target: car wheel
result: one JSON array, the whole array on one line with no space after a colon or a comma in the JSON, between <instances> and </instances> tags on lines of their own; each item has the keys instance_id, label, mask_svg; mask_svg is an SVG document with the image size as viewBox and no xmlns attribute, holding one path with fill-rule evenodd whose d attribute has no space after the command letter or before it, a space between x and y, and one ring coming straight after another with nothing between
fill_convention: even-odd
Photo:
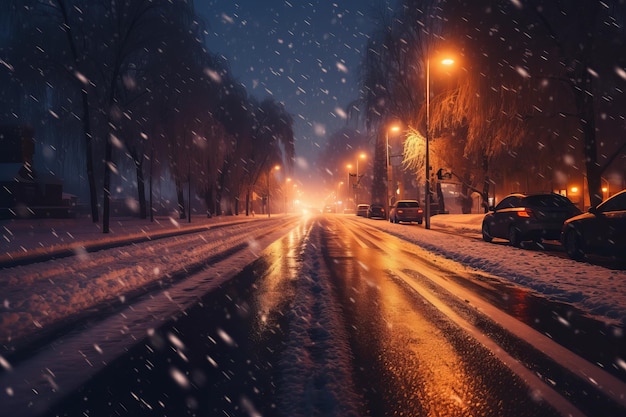
<instances>
[{"instance_id":1,"label":"car wheel","mask_svg":"<svg viewBox=\"0 0 626 417\"><path fill-rule=\"evenodd\" d=\"M421 221L420 219L417 223L420 225L423 223L422 219Z\"/></svg>"},{"instance_id":2,"label":"car wheel","mask_svg":"<svg viewBox=\"0 0 626 417\"><path fill-rule=\"evenodd\" d=\"M508 239L512 247L520 247L521 241L520 237L519 232L515 226L511 226L509 230Z\"/></svg>"},{"instance_id":3,"label":"car wheel","mask_svg":"<svg viewBox=\"0 0 626 417\"><path fill-rule=\"evenodd\" d=\"M394 223L397 224L399 223L399 221L397 217L394 217Z\"/></svg>"},{"instance_id":4,"label":"car wheel","mask_svg":"<svg viewBox=\"0 0 626 417\"><path fill-rule=\"evenodd\" d=\"M484 222L482 225L482 239L486 242L492 242L493 237L490 232L488 224Z\"/></svg>"},{"instance_id":5,"label":"car wheel","mask_svg":"<svg viewBox=\"0 0 626 417\"><path fill-rule=\"evenodd\" d=\"M582 259L584 256L584 252L582 248L580 237L576 230L571 228L566 231L564 238L564 247L567 254L571 259L578 260Z\"/></svg>"}]
</instances>

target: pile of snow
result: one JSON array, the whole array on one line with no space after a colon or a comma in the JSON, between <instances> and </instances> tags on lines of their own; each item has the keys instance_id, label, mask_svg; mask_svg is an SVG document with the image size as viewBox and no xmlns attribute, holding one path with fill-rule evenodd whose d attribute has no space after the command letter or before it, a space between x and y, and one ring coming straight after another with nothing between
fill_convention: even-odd
<instances>
[{"instance_id":1,"label":"pile of snow","mask_svg":"<svg viewBox=\"0 0 626 417\"><path fill-rule=\"evenodd\" d=\"M626 270L610 269L600 265L576 261L537 249L513 248L504 241L485 242L479 239L483 215L440 215L431 217L431 231L417 225L395 224L382 221L362 220L389 233L403 238L424 248L435 255L444 257L458 263L459 267L471 268L531 289L552 299L571 304L582 310L607 322L623 325L626 321ZM476 239L461 238L449 233L436 233L440 231L456 231L475 233Z\"/></svg>"}]
</instances>

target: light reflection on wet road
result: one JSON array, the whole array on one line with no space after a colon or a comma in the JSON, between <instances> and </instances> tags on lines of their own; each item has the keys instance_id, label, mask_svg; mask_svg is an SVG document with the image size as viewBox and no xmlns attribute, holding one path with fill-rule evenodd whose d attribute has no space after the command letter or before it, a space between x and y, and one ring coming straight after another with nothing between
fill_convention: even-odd
<instances>
[{"instance_id":1,"label":"light reflection on wet road","mask_svg":"<svg viewBox=\"0 0 626 417\"><path fill-rule=\"evenodd\" d=\"M346 308L351 321L351 341L359 363L360 379L373 416L403 415L410 416L529 415L553 415L555 411L532 399L526 386L473 341L469 340L430 305L398 282L390 272L406 268L400 257L389 256L395 251L400 252L393 242L385 242L385 252L365 239L354 239L335 223L327 223L326 228L327 239L326 256L341 295L340 301Z\"/></svg>"},{"instance_id":2,"label":"light reflection on wet road","mask_svg":"<svg viewBox=\"0 0 626 417\"><path fill-rule=\"evenodd\" d=\"M305 220L265 250L261 258L232 280L202 298L201 302L133 348L48 415L133 416L177 415L280 416L320 415L337 416L552 416L558 413L541 398L536 386L532 389L480 342L412 286L407 280L426 281L414 254L406 258L405 245L376 233L364 233L360 225L342 221L339 217L320 217ZM337 355L351 369L352 377L335 389L343 392L323 392L323 385L341 373L324 379L326 363L314 361L330 357L327 352L337 344L349 349L348 355ZM527 294L511 293L513 310L520 316L533 317L527 309ZM309 413L285 402L315 394ZM348 397L362 401L347 414L332 401ZM299 329L311 336L304 346L293 349L293 340L287 340ZM329 319L323 314L339 311L341 331L326 328ZM288 385L285 380L310 380L310 385ZM289 359L301 363L286 373ZM621 415L614 407L603 415ZM309 302L311 310L300 310ZM298 328L308 323L309 329ZM481 319L467 318L474 323Z\"/></svg>"}]
</instances>

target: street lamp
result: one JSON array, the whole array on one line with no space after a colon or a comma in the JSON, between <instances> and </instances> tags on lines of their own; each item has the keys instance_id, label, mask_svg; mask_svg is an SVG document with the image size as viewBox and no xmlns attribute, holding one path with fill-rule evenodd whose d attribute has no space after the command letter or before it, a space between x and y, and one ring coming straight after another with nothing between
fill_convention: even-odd
<instances>
[{"instance_id":1,"label":"street lamp","mask_svg":"<svg viewBox=\"0 0 626 417\"><path fill-rule=\"evenodd\" d=\"M267 179L267 207L268 219L270 216L270 177L271 173L275 170L280 170L280 166L278 165L273 166L268 172Z\"/></svg>"},{"instance_id":2,"label":"street lamp","mask_svg":"<svg viewBox=\"0 0 626 417\"><path fill-rule=\"evenodd\" d=\"M430 171L429 150L430 128L430 58L427 56L426 69L426 122L425 155L425 176L426 174L425 183L425 228L430 230L430 218L431 214L430 197ZM441 60L442 65L452 65L455 60L448 58Z\"/></svg>"},{"instance_id":3,"label":"street lamp","mask_svg":"<svg viewBox=\"0 0 626 417\"><path fill-rule=\"evenodd\" d=\"M389 184L391 180L392 182L393 176L393 167L391 167L391 176L389 172L389 168L391 165L390 159L391 157L389 149L389 131L396 132L400 131L400 127L396 125L392 125L389 129L386 130L386 171L387 175L386 188L386 202L385 207L388 214L388 207L391 202L391 199L389 193Z\"/></svg>"},{"instance_id":4,"label":"street lamp","mask_svg":"<svg viewBox=\"0 0 626 417\"><path fill-rule=\"evenodd\" d=\"M356 166L356 173L355 194L355 205L358 205L358 190L360 181L359 172L359 159L365 159L366 155L362 153L357 157Z\"/></svg>"}]
</instances>

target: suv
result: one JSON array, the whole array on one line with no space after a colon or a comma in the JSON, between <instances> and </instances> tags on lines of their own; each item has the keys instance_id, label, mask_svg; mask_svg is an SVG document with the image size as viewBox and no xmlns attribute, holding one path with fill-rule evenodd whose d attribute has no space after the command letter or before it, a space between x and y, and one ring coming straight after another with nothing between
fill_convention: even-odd
<instances>
[{"instance_id":1,"label":"suv","mask_svg":"<svg viewBox=\"0 0 626 417\"><path fill-rule=\"evenodd\" d=\"M417 200L399 200L390 208L389 221L393 223L408 222L416 222L422 225L424 213Z\"/></svg>"},{"instance_id":2,"label":"suv","mask_svg":"<svg viewBox=\"0 0 626 417\"><path fill-rule=\"evenodd\" d=\"M522 241L530 240L540 242L545 239L550 240L559 240L564 221L576 215L580 214L580 210L566 197L553 193L536 194L530 195L515 193L506 197L494 207L490 207L482 222L482 236L484 241L491 242L493 238L507 239L512 246L519 247Z\"/></svg>"}]
</instances>

